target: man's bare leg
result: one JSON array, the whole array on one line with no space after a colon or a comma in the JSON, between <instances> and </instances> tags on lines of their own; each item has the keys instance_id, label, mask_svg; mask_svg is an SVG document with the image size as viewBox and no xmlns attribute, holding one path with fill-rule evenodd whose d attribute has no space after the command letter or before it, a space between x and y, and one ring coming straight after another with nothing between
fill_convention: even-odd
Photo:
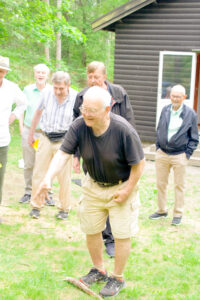
<instances>
[{"instance_id":1,"label":"man's bare leg","mask_svg":"<svg viewBox=\"0 0 200 300\"><path fill-rule=\"evenodd\" d=\"M126 238L128 239L115 239L115 259L114 276L118 279L122 279L123 277L123 272L129 256L131 247L131 242L130 238Z\"/></svg>"},{"instance_id":2,"label":"man's bare leg","mask_svg":"<svg viewBox=\"0 0 200 300\"><path fill-rule=\"evenodd\" d=\"M87 245L89 251L94 267L100 270L105 271L105 269L103 261L103 243L102 236L101 232L93 235L86 235Z\"/></svg>"}]
</instances>

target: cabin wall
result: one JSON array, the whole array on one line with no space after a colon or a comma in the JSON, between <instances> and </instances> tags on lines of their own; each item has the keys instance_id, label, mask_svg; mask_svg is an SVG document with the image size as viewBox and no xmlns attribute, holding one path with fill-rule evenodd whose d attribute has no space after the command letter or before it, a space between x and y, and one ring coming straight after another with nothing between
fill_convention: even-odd
<instances>
[{"instance_id":1,"label":"cabin wall","mask_svg":"<svg viewBox=\"0 0 200 300\"><path fill-rule=\"evenodd\" d=\"M115 44L115 62L114 79L115 83L120 84L125 88L129 95L134 112L136 121L136 128L140 136L143 141L155 141L155 129L156 117L157 95L159 60L159 51L191 51L194 49L200 49L200 0L158 0L156 4L151 4L140 10L132 14L115 24L116 41Z\"/></svg>"}]
</instances>

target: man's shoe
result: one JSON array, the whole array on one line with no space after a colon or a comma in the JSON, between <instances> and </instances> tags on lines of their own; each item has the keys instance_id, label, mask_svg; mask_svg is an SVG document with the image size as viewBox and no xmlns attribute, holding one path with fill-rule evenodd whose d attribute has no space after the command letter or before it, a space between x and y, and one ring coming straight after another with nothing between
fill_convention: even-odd
<instances>
[{"instance_id":1,"label":"man's shoe","mask_svg":"<svg viewBox=\"0 0 200 300\"><path fill-rule=\"evenodd\" d=\"M61 219L64 220L68 218L68 212L60 211L58 211L60 212L56 215L57 219Z\"/></svg>"},{"instance_id":2,"label":"man's shoe","mask_svg":"<svg viewBox=\"0 0 200 300\"><path fill-rule=\"evenodd\" d=\"M23 194L25 195L19 200L19 203L29 203L31 198L31 195L27 194Z\"/></svg>"},{"instance_id":3,"label":"man's shoe","mask_svg":"<svg viewBox=\"0 0 200 300\"><path fill-rule=\"evenodd\" d=\"M161 214L156 212L149 216L149 219L153 219L154 220L155 219L166 218L168 215L167 211L166 213L161 213Z\"/></svg>"},{"instance_id":4,"label":"man's shoe","mask_svg":"<svg viewBox=\"0 0 200 300\"><path fill-rule=\"evenodd\" d=\"M33 219L34 218L38 219L40 216L40 210L36 209L32 209L30 213L30 215Z\"/></svg>"},{"instance_id":5,"label":"man's shoe","mask_svg":"<svg viewBox=\"0 0 200 300\"><path fill-rule=\"evenodd\" d=\"M47 195L49 196L49 200L47 199L45 199L46 205L49 206L55 206L55 201L54 201L52 196L51 195Z\"/></svg>"},{"instance_id":6,"label":"man's shoe","mask_svg":"<svg viewBox=\"0 0 200 300\"><path fill-rule=\"evenodd\" d=\"M124 280L119 280L114 277L109 277L107 282L105 286L101 289L100 293L99 293L103 298L110 297L117 295L122 289L126 287L126 284Z\"/></svg>"},{"instance_id":7,"label":"man's shoe","mask_svg":"<svg viewBox=\"0 0 200 300\"><path fill-rule=\"evenodd\" d=\"M171 225L176 226L180 225L181 223L181 221L182 217L173 217L173 219Z\"/></svg>"},{"instance_id":8,"label":"man's shoe","mask_svg":"<svg viewBox=\"0 0 200 300\"><path fill-rule=\"evenodd\" d=\"M81 179L72 179L71 181L77 185L80 186L82 186L81 181Z\"/></svg>"},{"instance_id":9,"label":"man's shoe","mask_svg":"<svg viewBox=\"0 0 200 300\"><path fill-rule=\"evenodd\" d=\"M106 270L105 272L104 272L97 270L99 269L93 268L92 268L87 275L84 276L80 278L80 281L86 285L86 286L90 286L92 284L96 282L106 282L108 278Z\"/></svg>"},{"instance_id":10,"label":"man's shoe","mask_svg":"<svg viewBox=\"0 0 200 300\"><path fill-rule=\"evenodd\" d=\"M106 249L106 254L107 252L108 256L112 258L113 257L115 257L115 243L109 243L105 245Z\"/></svg>"}]
</instances>

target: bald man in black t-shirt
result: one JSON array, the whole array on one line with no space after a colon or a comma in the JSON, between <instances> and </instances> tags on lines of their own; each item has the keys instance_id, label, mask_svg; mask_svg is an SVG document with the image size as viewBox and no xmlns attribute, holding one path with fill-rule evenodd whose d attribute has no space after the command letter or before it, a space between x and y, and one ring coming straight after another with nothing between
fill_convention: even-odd
<instances>
[{"instance_id":1,"label":"bald man in black t-shirt","mask_svg":"<svg viewBox=\"0 0 200 300\"><path fill-rule=\"evenodd\" d=\"M82 117L77 118L72 124L66 135L63 143L60 149L55 156L45 177L39 188L37 195L43 201L48 195L47 191L51 188L51 183L53 179L63 167L78 148L85 164L88 172L82 184L82 193L80 207L80 217L81 229L86 233L87 245L92 260L93 266L89 273L80 279L84 284L88 286L97 281L107 281L107 284L100 290L100 295L104 297L109 297L118 294L121 289L125 287L125 282L123 278L123 272L130 252L131 244L130 238L135 232L137 228L138 204L138 181L142 174L144 166L144 155L139 137L134 128L123 118L114 114L110 113L110 103L111 97L109 93L102 88L94 86L89 89L85 94L83 104L81 107ZM111 226L115 241L115 261L114 272L112 276L108 277L102 258L103 245L101 232L105 227L106 219L109 214Z\"/></svg>"}]
</instances>

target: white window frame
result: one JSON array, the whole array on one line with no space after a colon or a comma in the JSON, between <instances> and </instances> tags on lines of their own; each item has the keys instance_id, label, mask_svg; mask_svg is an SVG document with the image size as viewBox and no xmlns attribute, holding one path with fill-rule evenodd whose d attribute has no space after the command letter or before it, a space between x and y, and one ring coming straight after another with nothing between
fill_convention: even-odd
<instances>
[{"instance_id":1,"label":"white window frame","mask_svg":"<svg viewBox=\"0 0 200 300\"><path fill-rule=\"evenodd\" d=\"M196 73L196 54L192 52L188 52L170 51L160 51L159 62L159 70L158 83L157 102L156 124L156 126L157 126L162 108L166 105L170 104L171 103L170 99L164 99L160 96L162 96L162 87L163 71L163 67L164 55L179 55L187 56L187 55L192 57L192 67L191 72L190 91L190 98L186 98L185 104L193 108L194 102L195 83Z\"/></svg>"}]
</instances>

